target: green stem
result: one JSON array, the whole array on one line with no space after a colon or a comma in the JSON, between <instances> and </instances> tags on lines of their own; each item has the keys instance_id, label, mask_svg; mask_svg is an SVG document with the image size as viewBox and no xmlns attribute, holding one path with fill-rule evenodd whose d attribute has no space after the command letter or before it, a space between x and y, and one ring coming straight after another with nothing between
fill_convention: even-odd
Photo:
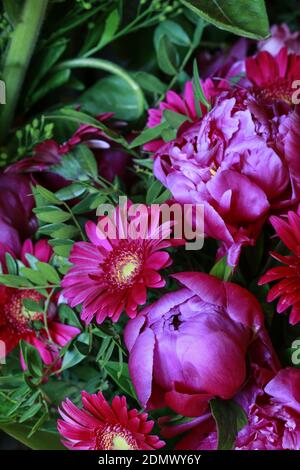
<instances>
[{"instance_id":1,"label":"green stem","mask_svg":"<svg viewBox=\"0 0 300 470\"><path fill-rule=\"evenodd\" d=\"M76 68L90 68L102 70L113 74L118 76L128 83L137 97L140 114L142 114L144 107L144 96L142 91L138 84L134 81L130 75L120 67L113 63L106 60L95 58L80 58L66 61L59 64L54 70L61 70L69 68L73 69Z\"/></svg>"},{"instance_id":2,"label":"green stem","mask_svg":"<svg viewBox=\"0 0 300 470\"><path fill-rule=\"evenodd\" d=\"M48 0L25 0L23 8L18 22L12 34L12 38L8 49L4 63L2 78L6 84L7 94L7 104L1 108L0 121L0 142L3 143L7 136L13 120L15 111L24 79L33 53L35 44L37 40L46 11Z\"/></svg>"}]
</instances>

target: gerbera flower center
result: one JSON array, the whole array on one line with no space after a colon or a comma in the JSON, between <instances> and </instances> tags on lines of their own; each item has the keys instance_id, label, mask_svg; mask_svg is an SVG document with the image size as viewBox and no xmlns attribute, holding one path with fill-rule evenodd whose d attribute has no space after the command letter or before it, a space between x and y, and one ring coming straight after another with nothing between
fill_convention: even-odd
<instances>
[{"instance_id":1,"label":"gerbera flower center","mask_svg":"<svg viewBox=\"0 0 300 470\"><path fill-rule=\"evenodd\" d=\"M29 290L19 291L15 290L10 296L8 300L4 306L4 314L8 323L17 333L22 334L28 333L32 331L32 321L41 321L43 317L42 313L30 310L31 309L26 308L23 302L24 299L29 299L38 302L42 299L42 295L35 291Z\"/></svg>"},{"instance_id":2,"label":"gerbera flower center","mask_svg":"<svg viewBox=\"0 0 300 470\"><path fill-rule=\"evenodd\" d=\"M107 425L102 429L96 429L96 441L95 450L138 450L139 448L136 440L131 433L125 428L118 424L116 425Z\"/></svg>"},{"instance_id":3,"label":"gerbera flower center","mask_svg":"<svg viewBox=\"0 0 300 470\"><path fill-rule=\"evenodd\" d=\"M284 102L290 105L292 104L292 89L290 81L286 79L282 79L272 83L268 84L256 91L257 96L265 101L270 102L279 100Z\"/></svg>"},{"instance_id":4,"label":"gerbera flower center","mask_svg":"<svg viewBox=\"0 0 300 470\"><path fill-rule=\"evenodd\" d=\"M111 252L104 264L104 274L109 282L109 284L113 284L114 287L123 288L127 288L134 284L135 281L142 270L143 260L142 247L132 242L125 240L118 247Z\"/></svg>"}]
</instances>

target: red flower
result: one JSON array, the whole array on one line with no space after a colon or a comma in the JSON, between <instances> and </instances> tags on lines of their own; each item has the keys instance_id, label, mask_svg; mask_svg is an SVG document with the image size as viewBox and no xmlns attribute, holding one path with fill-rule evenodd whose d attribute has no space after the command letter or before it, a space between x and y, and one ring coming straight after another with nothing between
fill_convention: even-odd
<instances>
[{"instance_id":1,"label":"red flower","mask_svg":"<svg viewBox=\"0 0 300 470\"><path fill-rule=\"evenodd\" d=\"M282 48L278 54L274 57L269 52L265 51L260 52L256 57L251 57L246 59L246 65L247 77L253 84L253 89L255 96L265 102L270 103L277 101L282 101L290 105L292 104L292 96L295 91L292 87L293 81L299 79L300 61L300 55L292 54L288 54L288 48Z\"/></svg>"},{"instance_id":2,"label":"red flower","mask_svg":"<svg viewBox=\"0 0 300 470\"><path fill-rule=\"evenodd\" d=\"M281 262L285 266L279 266L271 269L265 273L259 281L259 286L273 281L280 280L277 284L272 287L269 292L267 298L269 302L279 298L277 306L277 312L281 313L292 307L290 315L290 322L293 326L300 321L300 215L299 217L300 205L297 213L290 211L288 213L287 220L274 216L269 218L277 234L286 246L293 254L288 256L284 256L274 252L271 252L272 257Z\"/></svg>"},{"instance_id":3,"label":"red flower","mask_svg":"<svg viewBox=\"0 0 300 470\"><path fill-rule=\"evenodd\" d=\"M59 347L63 347L75 336L81 332L78 328L60 323L57 319L56 312L56 305L51 301L47 313L48 332L44 326L44 320L43 313L27 308L23 302L26 298L38 303L44 298L40 293L32 289L27 289L21 290L0 285L0 340L4 342L7 354L17 347L21 339L31 344L39 351L42 361L48 366L56 362L56 369L61 361L58 361ZM52 249L45 240L41 240L34 245L28 239L24 244L22 250L22 263L29 265L25 254L32 254L41 261L48 262L52 255ZM5 265L5 259L1 255L1 260L4 268L4 272L8 272ZM26 368L22 357L21 357L23 368ZM1 244L0 246L0 256L1 254ZM13 256L13 252L9 253Z\"/></svg>"},{"instance_id":4,"label":"red flower","mask_svg":"<svg viewBox=\"0 0 300 470\"><path fill-rule=\"evenodd\" d=\"M72 450L150 450L162 448L166 444L157 436L149 434L154 425L154 421L147 421L148 416L147 413L139 413L136 409L128 410L125 397L115 397L110 406L101 393L90 395L83 390L82 395L83 410L79 409L68 399L61 405L60 414L63 419L58 419L58 431L64 438L63 444L68 448Z\"/></svg>"}]
</instances>

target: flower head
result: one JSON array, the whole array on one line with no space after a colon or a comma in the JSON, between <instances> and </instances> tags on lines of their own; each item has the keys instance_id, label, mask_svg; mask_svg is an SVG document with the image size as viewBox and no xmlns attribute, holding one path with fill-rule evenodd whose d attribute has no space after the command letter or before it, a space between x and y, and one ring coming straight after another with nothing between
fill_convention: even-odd
<instances>
[{"instance_id":1,"label":"flower head","mask_svg":"<svg viewBox=\"0 0 300 470\"><path fill-rule=\"evenodd\" d=\"M82 397L83 409L79 409L68 399L61 404L60 414L62 418L58 420L58 430L64 439L63 444L70 449L75 450L148 450L159 449L166 444L156 436L149 435L154 425L154 421L147 421L148 415L145 413L139 413L136 409L130 410L127 409L126 398L116 396L112 401L111 405L106 401L102 393L90 395L83 390Z\"/></svg>"},{"instance_id":2,"label":"flower head","mask_svg":"<svg viewBox=\"0 0 300 470\"><path fill-rule=\"evenodd\" d=\"M292 97L295 90L292 85L294 81L299 79L300 61L300 55L292 54L288 54L287 48L282 48L275 57L266 51L262 51L254 57L250 57L246 59L246 64L247 78L252 82L253 86L252 92L256 98L266 103L283 102L292 106Z\"/></svg>"},{"instance_id":3,"label":"flower head","mask_svg":"<svg viewBox=\"0 0 300 470\"><path fill-rule=\"evenodd\" d=\"M21 339L36 347L40 354L41 358L46 365L50 365L58 359L59 347L63 347L74 337L79 334L80 330L72 326L62 324L58 321L55 302L50 301L47 311L47 317L48 331L45 329L43 312L27 306L24 302L27 299L38 304L43 302L44 297L38 292L31 288L21 290L0 285L0 339L5 343L6 349L6 354L9 354L12 350L18 346ZM27 240L24 244L22 250L22 260L24 264L28 265L26 254L33 254L41 261L48 262L52 255L52 250L46 241L41 240L34 245L31 241ZM5 258L1 258L5 273L6 271ZM21 355L21 362L25 369L25 364ZM58 360L55 367L59 366Z\"/></svg>"},{"instance_id":4,"label":"flower head","mask_svg":"<svg viewBox=\"0 0 300 470\"><path fill-rule=\"evenodd\" d=\"M291 32L287 24L283 24L277 25L273 25L271 28L271 36L266 40L260 41L258 44L258 49L261 51L266 51L275 56L277 54L278 54L283 47L287 48L289 53L300 54L300 31Z\"/></svg>"},{"instance_id":5,"label":"flower head","mask_svg":"<svg viewBox=\"0 0 300 470\"><path fill-rule=\"evenodd\" d=\"M171 245L171 241L167 239L172 231L170 221L160 226L159 217L159 212L150 217L150 207L142 218L130 215L127 221L122 218L120 205L118 206L112 215L100 219L97 226L92 222L86 223L86 232L91 242L76 242L70 254L70 261L74 264L63 280L62 285L64 287L63 294L72 306L83 304L82 319L89 323L95 316L99 325L108 317L117 322L123 310L132 318L136 315L138 305L145 304L147 296L147 288L157 288L162 287L166 284L158 271L170 265L171 261L169 254L161 250ZM138 233L135 229L140 225L143 232ZM108 225L111 230L107 234L105 229ZM132 232L127 228L132 227Z\"/></svg>"},{"instance_id":6,"label":"flower head","mask_svg":"<svg viewBox=\"0 0 300 470\"><path fill-rule=\"evenodd\" d=\"M288 144L289 135L296 124L290 126L290 132L279 138L279 124L276 120L260 120L257 114L257 103L249 94L236 92L231 98L223 97L216 102L212 110L190 128L175 139L162 146L155 154L154 171L156 176L171 192L175 200L180 203L204 204L204 210L206 235L222 241L222 255L228 253L228 263L236 266L242 246L253 245L273 205L277 205L284 201L288 205L295 196L299 186L296 145ZM284 143L278 148L281 138ZM281 128L285 125L282 117Z\"/></svg>"},{"instance_id":7,"label":"flower head","mask_svg":"<svg viewBox=\"0 0 300 470\"><path fill-rule=\"evenodd\" d=\"M260 359L273 365L272 348L264 330L262 312L256 300L250 293L236 285L223 282L212 276L202 273L181 273L173 276L185 287L175 292L166 294L153 304L147 307L134 319L129 322L125 331L125 341L129 351L129 372L141 404L146 407L169 407L179 414L192 417L198 416L207 409L208 401L214 397L229 399L235 395L246 379L246 356L254 344L260 348Z\"/></svg>"},{"instance_id":8,"label":"flower head","mask_svg":"<svg viewBox=\"0 0 300 470\"><path fill-rule=\"evenodd\" d=\"M269 290L267 298L269 302L279 299L277 306L277 312L282 313L291 307L290 322L293 326L300 321L300 214L300 207L298 213L289 211L286 220L282 218L274 216L269 218L277 234L292 254L284 256L272 251L270 255L284 265L270 269L266 272L259 281L259 285L261 285L275 281L279 281Z\"/></svg>"}]
</instances>

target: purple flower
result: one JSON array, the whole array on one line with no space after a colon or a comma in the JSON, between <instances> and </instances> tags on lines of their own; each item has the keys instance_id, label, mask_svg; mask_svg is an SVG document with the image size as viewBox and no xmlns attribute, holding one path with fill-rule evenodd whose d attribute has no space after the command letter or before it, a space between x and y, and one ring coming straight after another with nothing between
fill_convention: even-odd
<instances>
[{"instance_id":1,"label":"purple flower","mask_svg":"<svg viewBox=\"0 0 300 470\"><path fill-rule=\"evenodd\" d=\"M125 331L125 341L129 351L129 369L131 378L142 406L150 408L167 406L180 414L193 417L201 415L207 408L209 400L214 397L229 399L236 394L246 379L246 355L255 347L255 359L267 364L271 368L275 368L276 359L263 326L263 316L258 302L248 291L232 283L223 282L212 276L202 273L182 273L174 276L185 287L177 291L166 294L158 301L146 308L134 319L129 322Z\"/></svg>"},{"instance_id":2,"label":"purple flower","mask_svg":"<svg viewBox=\"0 0 300 470\"><path fill-rule=\"evenodd\" d=\"M297 152L285 148L287 135L280 133L287 116L269 118L268 110L258 105L247 93L236 91L232 98L221 97L212 110L191 128L157 150L155 155L154 170L156 176L171 192L176 201L183 203L203 204L205 211L205 231L206 235L222 241L221 255L228 254L228 263L236 266L242 245L253 245L264 222L273 208L295 203L299 195L299 176L294 174L297 160ZM289 167L293 167L293 173L289 172Z\"/></svg>"},{"instance_id":3,"label":"purple flower","mask_svg":"<svg viewBox=\"0 0 300 470\"><path fill-rule=\"evenodd\" d=\"M37 228L37 223L32 211L34 205L34 201L30 184L30 179L26 176L18 175L0 174L0 189L1 193L0 208L0 228L1 238L0 242L1 246L5 248L5 251L12 251L17 255L20 253L22 242L27 238L34 233Z\"/></svg>"}]
</instances>

